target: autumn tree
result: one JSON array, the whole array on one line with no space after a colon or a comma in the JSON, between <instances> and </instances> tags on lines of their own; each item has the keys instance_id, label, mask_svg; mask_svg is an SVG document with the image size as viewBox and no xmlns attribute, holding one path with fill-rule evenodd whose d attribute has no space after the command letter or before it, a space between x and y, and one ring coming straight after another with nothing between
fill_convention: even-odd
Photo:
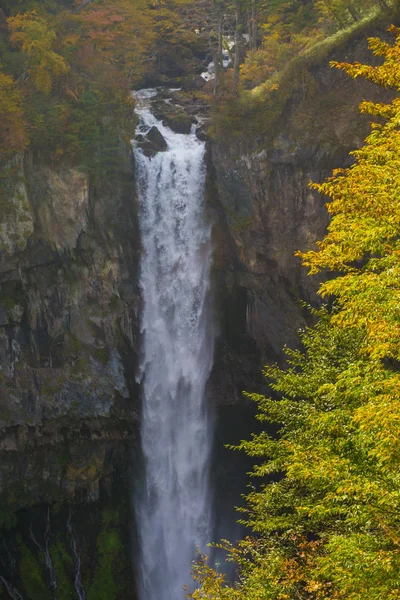
<instances>
[{"instance_id":1,"label":"autumn tree","mask_svg":"<svg viewBox=\"0 0 400 600\"><path fill-rule=\"evenodd\" d=\"M378 5L384 8L388 8L388 5L385 0L364 0L360 2L357 0L316 0L316 9L321 17L326 19L335 21L338 27L342 28L350 23L359 21L365 12L373 7Z\"/></svg>"},{"instance_id":2,"label":"autumn tree","mask_svg":"<svg viewBox=\"0 0 400 600\"><path fill-rule=\"evenodd\" d=\"M61 55L54 50L54 46L57 38L55 31L50 28L46 19L39 17L35 11L21 13L9 18L8 23L11 34L10 38L12 43L20 47L22 52L28 57L28 72L32 79L36 89L47 94L51 92L54 79L58 77L65 76L69 71L70 67Z\"/></svg>"},{"instance_id":3,"label":"autumn tree","mask_svg":"<svg viewBox=\"0 0 400 600\"><path fill-rule=\"evenodd\" d=\"M90 3L85 6L76 14L75 21L79 38L79 46L83 48L82 58L85 52L88 56L92 55L87 65L113 65L126 77L126 88L128 88L128 81L132 85L139 81L148 67L149 62L154 58L154 44L156 36L152 14L148 9L148 2L144 0L138 0L134 2L130 0L101 0L100 2Z\"/></svg>"},{"instance_id":4,"label":"autumn tree","mask_svg":"<svg viewBox=\"0 0 400 600\"><path fill-rule=\"evenodd\" d=\"M244 518L253 531L253 536L234 547L224 542L229 558L239 565L239 581L234 584L227 583L223 576L203 561L194 570L200 585L191 598L214 600L292 600L366 600L397 600L400 596L400 380L399 306L400 302L400 213L398 200L400 184L400 102L397 96L390 104L363 102L361 110L379 118L362 148L354 152L354 165L345 170L337 170L324 184L313 184L317 190L331 199L327 206L331 216L328 233L317 250L301 255L311 272L330 271L333 276L319 290L323 296L336 298L334 309L319 312L317 325L302 334L302 350L287 351L288 367L283 370L276 366L264 369L275 395L270 398L252 394L259 407L258 419L267 426L262 433L240 444L240 448L259 460L252 473L262 484L248 494ZM400 29L390 28L397 38L393 44L374 38L369 40L370 50L384 61L378 66L332 63L354 78L363 77L380 86L400 92ZM276 434L269 433L267 424L273 424Z\"/></svg>"},{"instance_id":5,"label":"autumn tree","mask_svg":"<svg viewBox=\"0 0 400 600\"><path fill-rule=\"evenodd\" d=\"M1 141L0 150L0 156L3 157L24 149L27 143L27 138L23 108L22 98L15 82L12 77L0 71L0 137Z\"/></svg>"}]
</instances>

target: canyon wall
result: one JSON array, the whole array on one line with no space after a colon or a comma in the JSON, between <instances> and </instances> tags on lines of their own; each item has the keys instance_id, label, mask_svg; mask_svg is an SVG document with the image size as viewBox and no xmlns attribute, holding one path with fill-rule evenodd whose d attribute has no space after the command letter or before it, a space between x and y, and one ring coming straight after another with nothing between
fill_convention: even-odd
<instances>
[{"instance_id":1,"label":"canyon wall","mask_svg":"<svg viewBox=\"0 0 400 600\"><path fill-rule=\"evenodd\" d=\"M139 349L140 291L137 286L140 249L132 161L129 149L121 147L116 166L101 176L64 165L50 165L28 152L1 167L1 176L5 184L0 200L0 520L5 548L0 549L0 576L8 572L11 582L32 590L28 598L47 598L51 578L40 557L46 548L46 533L50 519L53 543L50 554L56 571L57 557L65 554L63 578L76 584L77 564L69 522L76 528L82 557L82 569L89 600L101 598L99 588L110 591L104 598L131 598L132 578L129 562L130 518L129 472L136 467L139 398L136 377ZM357 106L362 99L383 100L382 91L371 84L350 80L344 74L331 70L326 59L322 65L309 66L302 86L295 88L267 135L245 138L211 139L208 143L207 211L213 224L215 316L219 332L213 372L208 387L209 399L219 405L218 447L246 436L253 424L241 390L262 391L265 385L259 372L265 363L283 360L282 347L298 345L298 331L311 322L302 302L318 304L318 278L309 278L294 251L313 248L329 222L323 199L308 187L309 180L322 181L334 168L350 165L349 151L360 146L368 131L368 118L359 114ZM221 449L215 462L215 479L221 482L217 495L223 504L244 490L237 464ZM364 62L370 60L363 34L335 52L328 58Z\"/></svg>"},{"instance_id":2,"label":"canyon wall","mask_svg":"<svg viewBox=\"0 0 400 600\"><path fill-rule=\"evenodd\" d=\"M360 147L368 134L370 117L359 112L359 104L366 99L373 101L390 101L394 94L363 80L352 80L342 72L329 67L329 60L366 63L376 63L367 46L366 35L388 36L383 26L380 30L366 31L330 54L321 64L311 65L299 78L301 83L293 86L292 93L271 125L270 134L250 137L243 136L212 140L209 159L212 181L209 187L210 214L215 223L215 284L218 315L221 333L212 381L220 403L230 404L243 401L241 390L258 391L264 387L259 370L267 363L283 361L283 346L295 347L298 343L298 332L310 323L310 315L303 302L316 306L322 302L317 293L321 277L310 277L295 252L316 248L316 241L322 239L329 221L324 198L308 186L311 181L320 182L330 176L332 169L350 166L352 162L351 151Z\"/></svg>"}]
</instances>

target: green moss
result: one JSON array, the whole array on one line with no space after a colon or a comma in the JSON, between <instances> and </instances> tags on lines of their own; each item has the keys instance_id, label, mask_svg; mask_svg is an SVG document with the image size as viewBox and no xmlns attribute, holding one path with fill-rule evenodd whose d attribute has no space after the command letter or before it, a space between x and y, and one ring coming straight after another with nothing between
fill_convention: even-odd
<instances>
[{"instance_id":1,"label":"green moss","mask_svg":"<svg viewBox=\"0 0 400 600\"><path fill-rule=\"evenodd\" d=\"M115 294L113 294L110 299L109 304L109 308L113 311L117 310L118 306L119 308L120 298Z\"/></svg>"},{"instance_id":2,"label":"green moss","mask_svg":"<svg viewBox=\"0 0 400 600\"><path fill-rule=\"evenodd\" d=\"M102 528L98 536L96 545L97 553L96 567L92 584L89 588L87 596L87 600L115 600L118 596L119 587L117 583L118 579L118 573L122 562L121 557L123 548L118 527L118 512L109 509L102 512Z\"/></svg>"},{"instance_id":3,"label":"green moss","mask_svg":"<svg viewBox=\"0 0 400 600\"><path fill-rule=\"evenodd\" d=\"M4 283L0 285L0 307L9 312L13 310L16 306L23 303L25 299L23 290L20 282L9 281Z\"/></svg>"},{"instance_id":4,"label":"green moss","mask_svg":"<svg viewBox=\"0 0 400 600\"><path fill-rule=\"evenodd\" d=\"M55 395L58 391L59 392L62 387L62 383L61 385L55 385L46 381L44 381L43 383L42 381L41 391L42 395L51 397Z\"/></svg>"},{"instance_id":5,"label":"green moss","mask_svg":"<svg viewBox=\"0 0 400 600\"><path fill-rule=\"evenodd\" d=\"M232 230L238 233L245 231L249 231L247 230L252 226L253 222L253 217L251 216L239 216L233 215L228 218L230 219Z\"/></svg>"},{"instance_id":6,"label":"green moss","mask_svg":"<svg viewBox=\"0 0 400 600\"><path fill-rule=\"evenodd\" d=\"M0 514L0 530L10 530L16 527L17 522L17 518L16 511L12 508L7 506L3 503L1 503Z\"/></svg>"},{"instance_id":7,"label":"green moss","mask_svg":"<svg viewBox=\"0 0 400 600\"><path fill-rule=\"evenodd\" d=\"M75 376L88 374L91 370L91 365L89 357L84 356L80 356L78 360L76 361L75 362L71 368L71 374Z\"/></svg>"},{"instance_id":8,"label":"green moss","mask_svg":"<svg viewBox=\"0 0 400 600\"><path fill-rule=\"evenodd\" d=\"M109 508L107 508L103 510L102 515L102 521L103 525L108 526L114 525L116 526L119 522L119 514L118 510L116 510Z\"/></svg>"},{"instance_id":9,"label":"green moss","mask_svg":"<svg viewBox=\"0 0 400 600\"><path fill-rule=\"evenodd\" d=\"M67 265L63 265L63 277L64 281L69 288L72 293L76 292L79 288L81 284L81 274L78 269L73 266Z\"/></svg>"},{"instance_id":10,"label":"green moss","mask_svg":"<svg viewBox=\"0 0 400 600\"><path fill-rule=\"evenodd\" d=\"M50 547L50 553L55 571L57 582L57 596L58 600L69 600L76 597L75 591L71 579L74 567L73 559L72 558L66 549L65 545L59 541Z\"/></svg>"},{"instance_id":11,"label":"green moss","mask_svg":"<svg viewBox=\"0 0 400 600\"><path fill-rule=\"evenodd\" d=\"M81 342L79 341L77 337L70 333L66 336L64 346L64 352L70 354L76 355L80 352L81 348Z\"/></svg>"},{"instance_id":12,"label":"green moss","mask_svg":"<svg viewBox=\"0 0 400 600\"><path fill-rule=\"evenodd\" d=\"M64 451L58 454L56 459L58 464L63 467L68 465L71 459L70 453L68 449L66 448Z\"/></svg>"},{"instance_id":13,"label":"green moss","mask_svg":"<svg viewBox=\"0 0 400 600\"><path fill-rule=\"evenodd\" d=\"M0 304L3 309L4 307L4 310L9 311L13 309L18 303L18 301L14 298L9 297L1 298L0 296Z\"/></svg>"},{"instance_id":14,"label":"green moss","mask_svg":"<svg viewBox=\"0 0 400 600\"><path fill-rule=\"evenodd\" d=\"M92 350L92 354L96 360L97 360L103 364L103 365L107 365L110 356L110 352L108 348L97 348L99 349L94 349Z\"/></svg>"},{"instance_id":15,"label":"green moss","mask_svg":"<svg viewBox=\"0 0 400 600\"><path fill-rule=\"evenodd\" d=\"M19 547L20 557L20 576L25 592L26 597L30 600L52 600L52 595L48 589L43 572L43 566L40 560L35 557L25 544L20 543Z\"/></svg>"}]
</instances>

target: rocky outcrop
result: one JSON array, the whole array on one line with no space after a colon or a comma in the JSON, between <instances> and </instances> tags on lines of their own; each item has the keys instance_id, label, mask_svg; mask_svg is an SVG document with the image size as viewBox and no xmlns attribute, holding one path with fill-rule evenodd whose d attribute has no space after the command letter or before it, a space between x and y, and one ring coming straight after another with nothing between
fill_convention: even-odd
<instances>
[{"instance_id":1,"label":"rocky outcrop","mask_svg":"<svg viewBox=\"0 0 400 600\"><path fill-rule=\"evenodd\" d=\"M146 135L136 135L135 141L141 149L144 155L148 157L153 157L159 152L165 152L167 149L167 143L157 127L153 126Z\"/></svg>"},{"instance_id":2,"label":"rocky outcrop","mask_svg":"<svg viewBox=\"0 0 400 600\"><path fill-rule=\"evenodd\" d=\"M18 453L39 451L60 444L64 447L81 436L87 441L120 440L133 435L137 409L135 374L139 301L136 279L139 244L138 240L131 159L128 151L120 148L120 167L105 178L91 177L75 168L65 166L49 167L30 155L20 158L5 167L10 171L7 210L3 211L1 229L7 234L1 237L0 272L0 446L1 464L9 466ZM74 483L67 463L63 469L46 464L46 470L54 475L53 484L61 489L82 488L81 482ZM40 483L33 479L25 491L31 500L41 501ZM0 497L7 487L6 468L0 475ZM88 496L93 498L93 485L88 485ZM29 463L23 465L29 472Z\"/></svg>"},{"instance_id":3,"label":"rocky outcrop","mask_svg":"<svg viewBox=\"0 0 400 600\"><path fill-rule=\"evenodd\" d=\"M163 124L172 129L175 133L188 134L191 132L192 125L197 121L192 117L181 107L174 104L168 99L159 101L153 103L152 108L154 115L163 122Z\"/></svg>"},{"instance_id":4,"label":"rocky outcrop","mask_svg":"<svg viewBox=\"0 0 400 600\"><path fill-rule=\"evenodd\" d=\"M125 524L130 519L129 475L136 446L138 403L135 376L138 349L137 334L140 303L137 282L139 241L130 151L121 147L115 168L100 177L66 165L49 166L33 155L20 156L3 168L0 233L0 519L1 538L0 559L0 597L53 598L56 585L58 597L86 597L93 600L106 593L108 598L132 598L133 574L130 565L130 537Z\"/></svg>"},{"instance_id":5,"label":"rocky outcrop","mask_svg":"<svg viewBox=\"0 0 400 600\"><path fill-rule=\"evenodd\" d=\"M242 389L259 391L264 388L259 371L264 364L283 360L282 348L298 346L298 331L307 325L309 317L302 303L319 304L317 294L320 278L308 276L294 252L316 248L316 240L322 239L328 223L328 214L324 207L325 199L307 186L310 181L320 182L330 175L333 168L350 166L352 159L349 153L361 145L369 130L369 116L359 114L358 105L366 98L379 102L392 97L380 88L362 80L353 81L344 74L329 68L329 59L364 62L372 62L364 34L333 53L323 64L311 67L298 77L304 84L294 88L277 121L271 125L270 135L212 140L210 147L209 161L211 176L208 195L211 217L215 223L214 232L217 302L221 334L211 386L222 402L239 401ZM373 34L385 36L384 29Z\"/></svg>"}]
</instances>

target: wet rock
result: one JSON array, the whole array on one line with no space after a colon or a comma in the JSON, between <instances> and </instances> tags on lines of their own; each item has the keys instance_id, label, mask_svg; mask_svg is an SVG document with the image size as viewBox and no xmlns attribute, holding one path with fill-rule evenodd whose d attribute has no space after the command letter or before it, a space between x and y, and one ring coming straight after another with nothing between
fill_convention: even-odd
<instances>
[{"instance_id":1,"label":"wet rock","mask_svg":"<svg viewBox=\"0 0 400 600\"><path fill-rule=\"evenodd\" d=\"M0 463L4 464L4 453L15 452L15 462L19 462L30 438L35 448L41 440L49 447L57 444L60 433L72 439L85 438L89 427L81 428L83 421L94 423L101 419L112 435L120 435L120 423L123 418L128 424L135 422L137 393L132 365L135 361L138 305L139 299L136 286L139 239L131 164L129 149L121 147L114 169L89 185L88 175L67 165L48 166L28 152L10 173L10 182L5 181L12 203L10 210L0 211L0 231L10 231L17 243L0 247ZM30 235L26 237L26 248L21 243L13 224L17 217L29 226ZM27 192L16 195L14 187L15 172ZM30 208L31 221L24 221L25 201ZM2 473L7 484L7 472L0 469L0 496L2 489ZM15 214L14 206L22 209Z\"/></svg>"},{"instance_id":2,"label":"wet rock","mask_svg":"<svg viewBox=\"0 0 400 600\"><path fill-rule=\"evenodd\" d=\"M199 90L203 88L206 83L205 79L200 75L195 75L197 76L189 76L184 79L182 83L182 89L185 91L190 91Z\"/></svg>"},{"instance_id":3,"label":"wet rock","mask_svg":"<svg viewBox=\"0 0 400 600\"><path fill-rule=\"evenodd\" d=\"M163 124L172 129L175 133L184 134L188 134L190 133L193 122L189 115L188 115L182 111L176 111L175 113L163 114L159 112L155 115L162 120Z\"/></svg>"},{"instance_id":4,"label":"wet rock","mask_svg":"<svg viewBox=\"0 0 400 600\"><path fill-rule=\"evenodd\" d=\"M165 139L160 132L157 127L153 126L146 135L147 136L139 135L136 137L136 141L139 145L142 150L143 154L148 157L152 157L159 152L165 152L167 149L167 143Z\"/></svg>"},{"instance_id":5,"label":"wet rock","mask_svg":"<svg viewBox=\"0 0 400 600\"><path fill-rule=\"evenodd\" d=\"M210 140L210 138L208 134L208 128L207 126L203 124L196 130L196 135L199 140L204 141L206 142Z\"/></svg>"},{"instance_id":6,"label":"wet rock","mask_svg":"<svg viewBox=\"0 0 400 600\"><path fill-rule=\"evenodd\" d=\"M163 124L171 129L176 133L183 134L190 134L192 125L195 121L194 117L188 114L182 107L174 105L165 101L153 103L153 114L164 123Z\"/></svg>"}]
</instances>

